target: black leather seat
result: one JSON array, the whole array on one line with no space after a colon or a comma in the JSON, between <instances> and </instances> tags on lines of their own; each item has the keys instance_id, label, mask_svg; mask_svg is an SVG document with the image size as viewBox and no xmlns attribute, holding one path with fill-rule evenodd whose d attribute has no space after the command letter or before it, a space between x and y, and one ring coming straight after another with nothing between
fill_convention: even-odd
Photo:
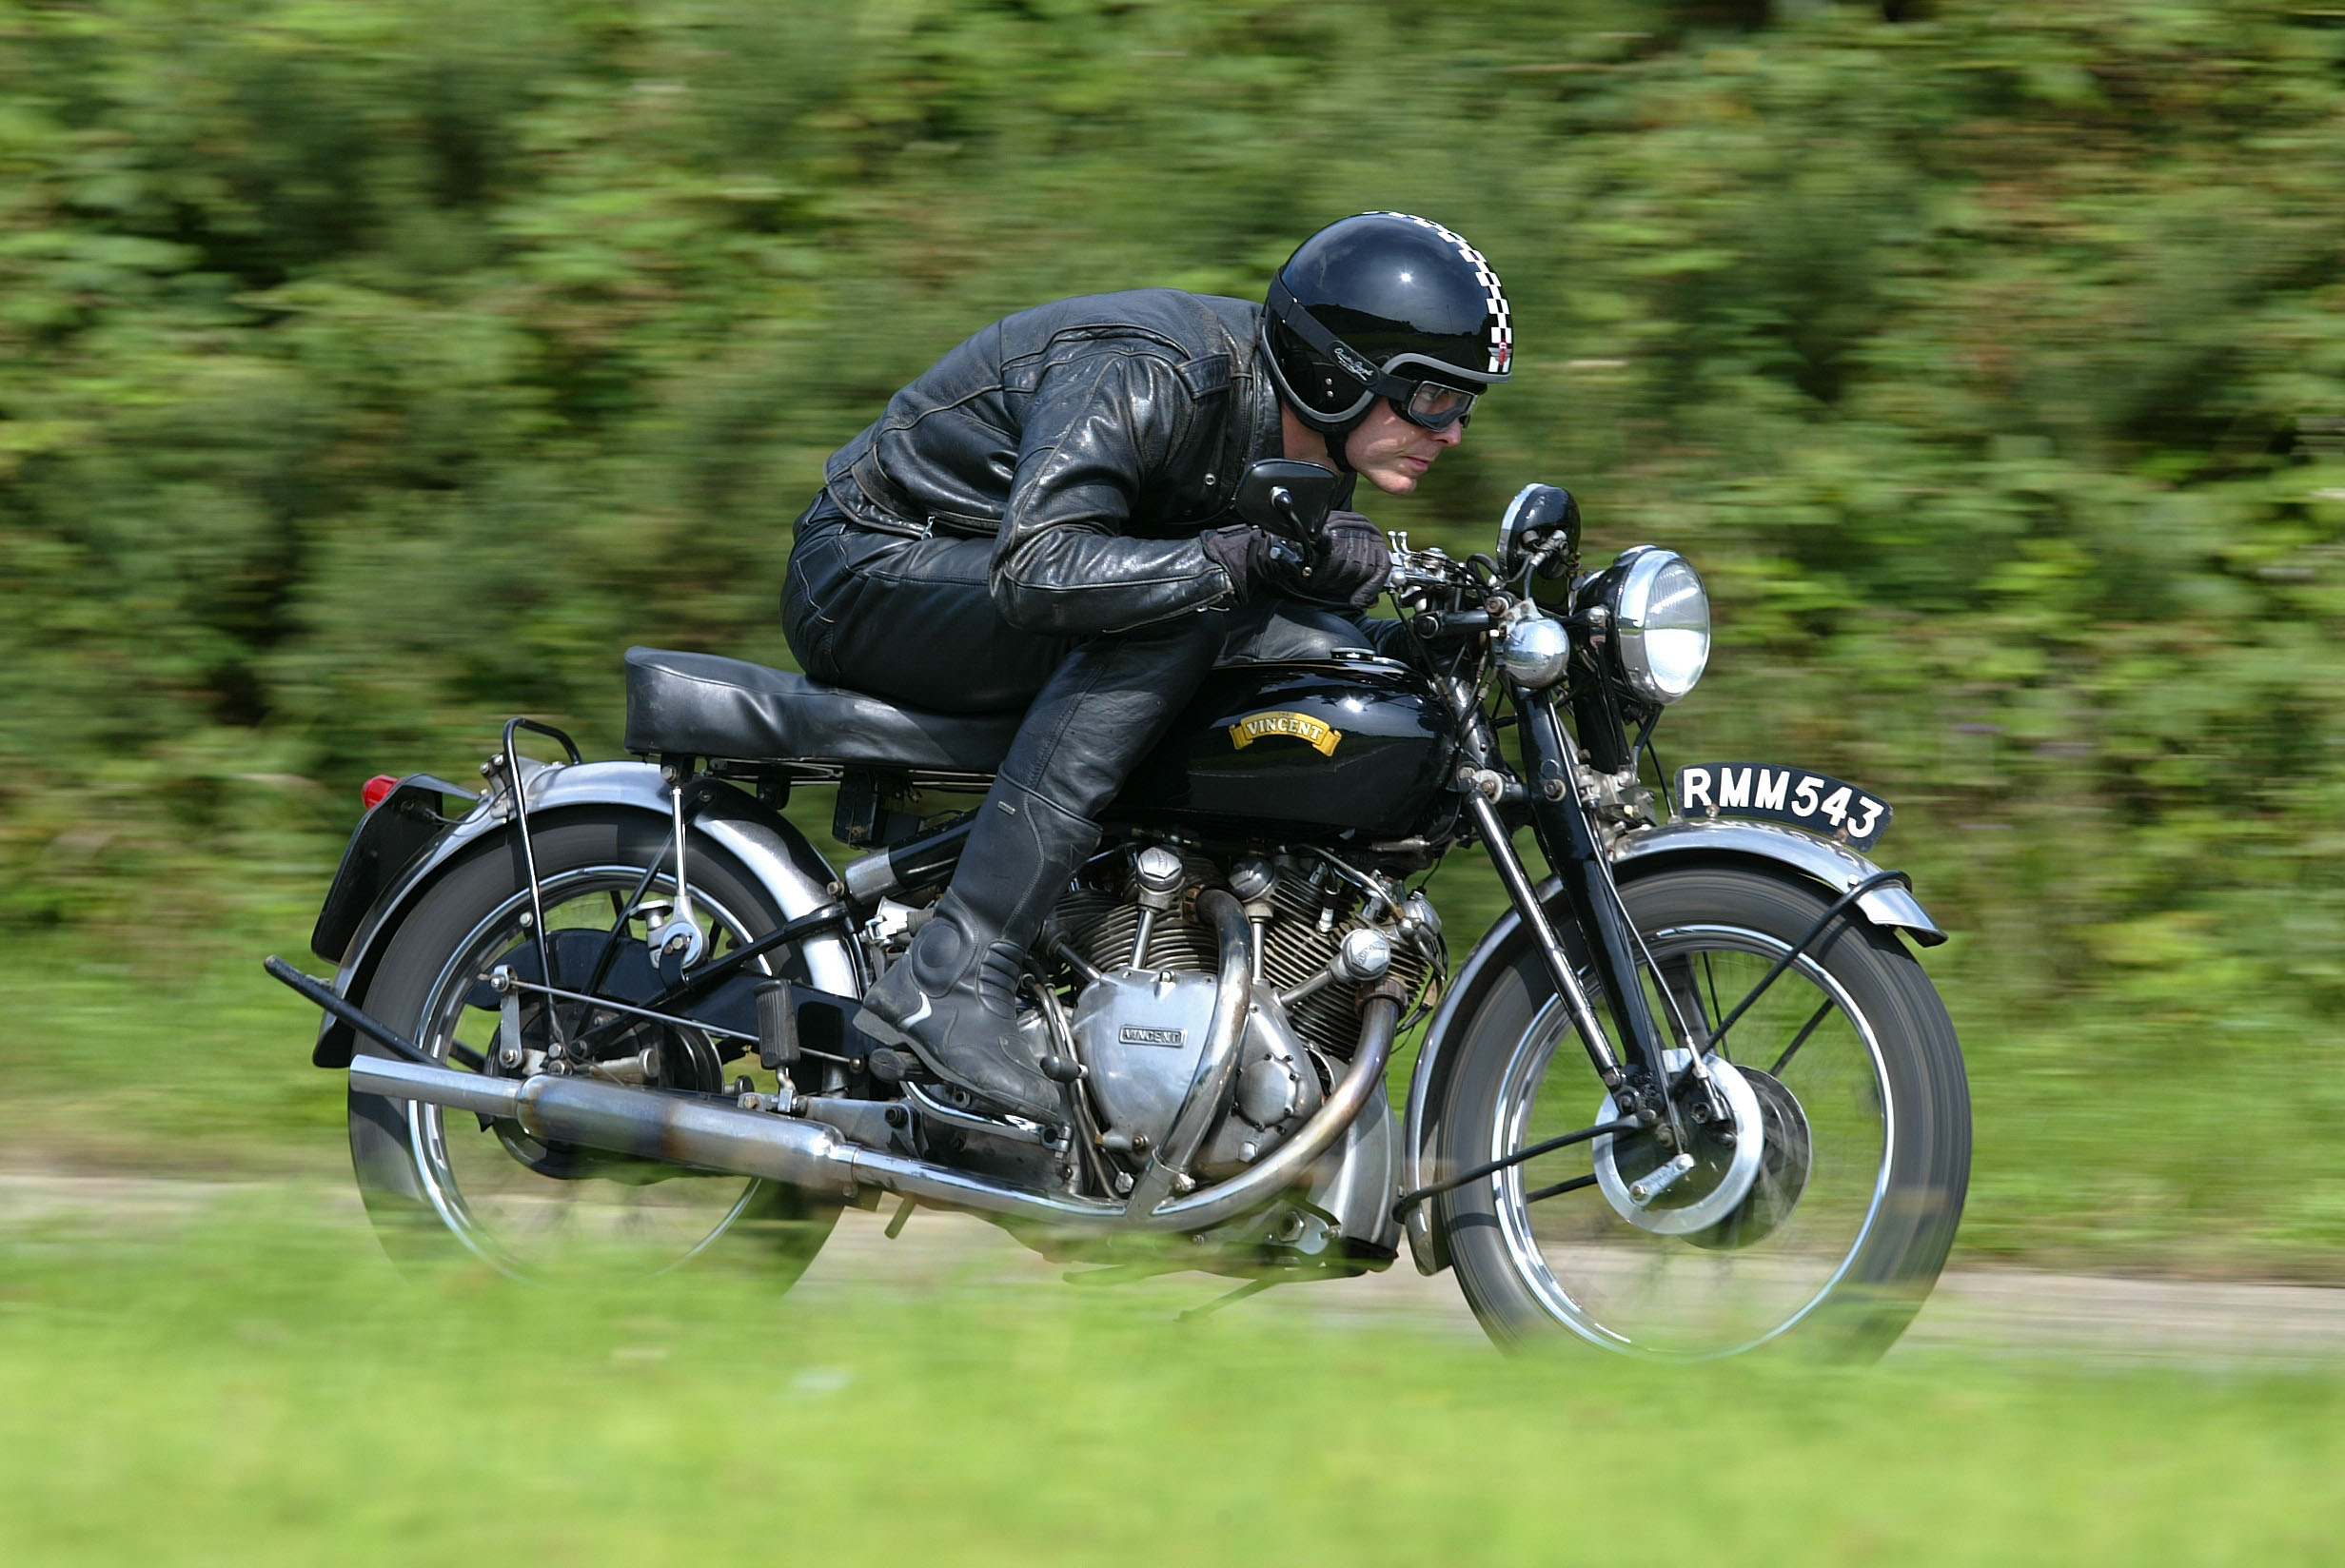
<instances>
[{"instance_id":1,"label":"black leather seat","mask_svg":"<svg viewBox=\"0 0 2345 1568\"><path fill-rule=\"evenodd\" d=\"M866 694L818 684L799 675L708 654L635 647L624 654L627 676L626 750L640 755L674 754L736 760L800 760L951 773L990 774L998 767L1024 715L1019 712L975 715L945 715L903 708Z\"/></svg>"}]
</instances>

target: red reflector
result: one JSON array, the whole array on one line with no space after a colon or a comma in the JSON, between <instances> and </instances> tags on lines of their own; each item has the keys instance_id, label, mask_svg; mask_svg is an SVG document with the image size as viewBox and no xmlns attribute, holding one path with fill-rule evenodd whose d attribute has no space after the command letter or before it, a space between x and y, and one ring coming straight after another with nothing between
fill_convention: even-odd
<instances>
[{"instance_id":1,"label":"red reflector","mask_svg":"<svg viewBox=\"0 0 2345 1568\"><path fill-rule=\"evenodd\" d=\"M399 781L391 775L377 775L366 781L362 790L362 798L365 809L370 812L381 804L395 789Z\"/></svg>"}]
</instances>

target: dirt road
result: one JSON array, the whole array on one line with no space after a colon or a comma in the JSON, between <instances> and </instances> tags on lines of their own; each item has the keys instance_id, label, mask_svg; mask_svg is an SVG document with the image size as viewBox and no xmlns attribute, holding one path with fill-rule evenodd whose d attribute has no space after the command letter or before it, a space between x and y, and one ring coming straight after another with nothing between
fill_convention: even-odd
<instances>
[{"instance_id":1,"label":"dirt road","mask_svg":"<svg viewBox=\"0 0 2345 1568\"><path fill-rule=\"evenodd\" d=\"M2164 1281L2010 1270L1951 1268L1894 1354L1914 1356L1963 1345L2098 1362L2170 1361L2207 1365L2345 1363L2345 1289L2247 1284ZM954 1279L1015 1284L1058 1283L1068 1271L1036 1257L985 1223L964 1216L917 1211L894 1243L884 1237L884 1216L849 1211L800 1288L841 1291L880 1283L906 1289ZM1480 1336L1451 1276L1421 1277L1405 1258L1382 1275L1283 1287L1233 1308L1406 1321L1435 1331ZM1231 1282L1192 1275L1176 1277L1199 1304L1229 1289Z\"/></svg>"},{"instance_id":2,"label":"dirt road","mask_svg":"<svg viewBox=\"0 0 2345 1568\"><path fill-rule=\"evenodd\" d=\"M2345 1289L2251 1284L2170 1281L1958 1267L1946 1274L1895 1356L1923 1356L1956 1347L2068 1360L2251 1367L2345 1362ZM884 1236L885 1215L850 1210L799 1288L825 1294L881 1288L915 1291L949 1283L1002 1288L1064 1288L1067 1270L1037 1257L988 1225L970 1217L919 1210L894 1242ZM134 1178L0 1174L0 1238L35 1228L51 1238L175 1223L231 1197L286 1197L364 1225L354 1191L333 1186L269 1186ZM1420 1277L1405 1260L1380 1276L1287 1286L1251 1299L1232 1310L1292 1312L1324 1322L1382 1321L1470 1337L1480 1333L1449 1276ZM1232 1282L1180 1274L1152 1283L1147 1294L1173 1310L1211 1302Z\"/></svg>"}]
</instances>

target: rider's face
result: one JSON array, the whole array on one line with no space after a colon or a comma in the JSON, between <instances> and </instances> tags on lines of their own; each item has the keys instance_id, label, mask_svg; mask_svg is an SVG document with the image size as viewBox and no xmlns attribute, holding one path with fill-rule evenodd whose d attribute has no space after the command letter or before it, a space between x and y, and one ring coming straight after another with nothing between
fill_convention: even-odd
<instances>
[{"instance_id":1,"label":"rider's face","mask_svg":"<svg viewBox=\"0 0 2345 1568\"><path fill-rule=\"evenodd\" d=\"M1442 451L1458 443L1463 435L1463 421L1437 431L1429 430L1402 417L1387 400L1379 398L1365 420L1349 436L1344 453L1350 465L1380 491L1394 495L1409 494Z\"/></svg>"}]
</instances>

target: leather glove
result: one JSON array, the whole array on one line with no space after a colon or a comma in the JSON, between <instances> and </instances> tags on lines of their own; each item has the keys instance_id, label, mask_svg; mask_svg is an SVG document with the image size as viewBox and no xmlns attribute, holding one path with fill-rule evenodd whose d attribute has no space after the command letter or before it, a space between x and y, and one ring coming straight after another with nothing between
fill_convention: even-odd
<instances>
[{"instance_id":1,"label":"leather glove","mask_svg":"<svg viewBox=\"0 0 2345 1568\"><path fill-rule=\"evenodd\" d=\"M1388 538L1366 517L1353 511L1330 511L1320 532L1314 564L1304 578L1303 590L1308 597L1339 603L1356 610L1370 607L1383 591L1390 576L1390 557Z\"/></svg>"},{"instance_id":2,"label":"leather glove","mask_svg":"<svg viewBox=\"0 0 2345 1568\"><path fill-rule=\"evenodd\" d=\"M1291 595L1299 591L1300 556L1294 545L1255 526L1238 525L1205 531L1200 538L1206 553L1228 572L1238 598L1242 601L1264 590Z\"/></svg>"}]
</instances>

